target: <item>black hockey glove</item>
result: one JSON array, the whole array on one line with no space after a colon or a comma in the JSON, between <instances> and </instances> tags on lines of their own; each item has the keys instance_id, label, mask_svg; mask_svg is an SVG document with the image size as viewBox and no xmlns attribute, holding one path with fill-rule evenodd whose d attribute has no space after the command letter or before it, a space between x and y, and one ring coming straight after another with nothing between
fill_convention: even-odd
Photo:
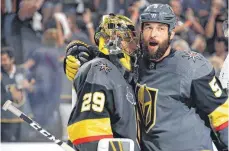
<instances>
[{"instance_id":1,"label":"black hockey glove","mask_svg":"<svg viewBox=\"0 0 229 151\"><path fill-rule=\"evenodd\" d=\"M64 71L68 79L72 81L77 73L80 66L86 62L92 59L96 56L97 50L98 50L97 47L87 45L87 44L81 41L76 40L68 44L68 45L66 48L66 55L64 59L63 68L64 66Z\"/></svg>"}]
</instances>

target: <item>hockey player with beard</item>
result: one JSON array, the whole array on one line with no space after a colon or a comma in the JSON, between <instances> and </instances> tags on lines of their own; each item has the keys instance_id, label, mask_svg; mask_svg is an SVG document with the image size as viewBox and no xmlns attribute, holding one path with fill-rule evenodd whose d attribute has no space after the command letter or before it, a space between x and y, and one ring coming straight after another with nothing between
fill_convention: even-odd
<instances>
[{"instance_id":1,"label":"hockey player with beard","mask_svg":"<svg viewBox=\"0 0 229 151\"><path fill-rule=\"evenodd\" d=\"M147 151L186 151L209 150L213 150L212 141L210 136L211 128L213 129L222 143L222 147L226 150L228 149L228 96L222 88L221 84L215 76L215 72L211 64L201 54L190 51L178 51L171 49L170 42L175 34L173 30L176 23L176 17L169 5L159 4L152 4L146 8L140 16L141 30L140 39L140 46L143 56L139 64L139 76L138 83L136 87L136 92L138 103L138 107L141 117L141 140L142 150ZM207 116L210 124L205 121ZM73 72L77 72L73 68Z\"/></svg>"},{"instance_id":2,"label":"hockey player with beard","mask_svg":"<svg viewBox=\"0 0 229 151\"><path fill-rule=\"evenodd\" d=\"M136 89L139 105L139 109L142 116L142 125L143 123L142 138L143 150L161 150L165 151L169 150L184 151L213 150L210 134L211 129L204 124L203 119L208 116L211 125L218 135L218 136L227 149L228 137L228 98L219 81L215 76L214 70L211 64L201 54L190 51L178 51L171 49L170 42L174 35L174 29L176 21L175 15L169 5L154 4L147 7L140 16L141 30L141 39L140 43L143 54L143 58L140 64L139 78L139 83Z\"/></svg>"}]
</instances>

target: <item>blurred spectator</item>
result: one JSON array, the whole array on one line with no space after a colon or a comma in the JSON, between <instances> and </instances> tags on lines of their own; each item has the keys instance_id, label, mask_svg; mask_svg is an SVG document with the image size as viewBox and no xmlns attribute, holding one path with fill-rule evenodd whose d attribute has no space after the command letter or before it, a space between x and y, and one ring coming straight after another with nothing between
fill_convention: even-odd
<instances>
[{"instance_id":1,"label":"blurred spectator","mask_svg":"<svg viewBox=\"0 0 229 151\"><path fill-rule=\"evenodd\" d=\"M204 57L209 58L210 55L209 52L206 51L206 41L205 37L204 37L201 35L197 35L195 40L191 46L191 48L192 50L202 54Z\"/></svg>"},{"instance_id":2,"label":"blurred spectator","mask_svg":"<svg viewBox=\"0 0 229 151\"><path fill-rule=\"evenodd\" d=\"M223 63L225 61L221 60L223 59L217 56L211 56L213 57L209 58L209 60L213 66L215 70L217 78L218 77L219 77L221 69L222 69Z\"/></svg>"},{"instance_id":3,"label":"blurred spectator","mask_svg":"<svg viewBox=\"0 0 229 151\"><path fill-rule=\"evenodd\" d=\"M2 48L1 53L1 107L7 100L11 100L13 103L13 105L20 109L23 112L31 117L32 115L31 109L30 107L30 103L28 99L26 91L32 91L33 87L34 81L30 82L26 79L26 74L23 68L17 67L16 68L13 52L10 48ZM7 111L5 111L1 109L1 140L4 142L15 142L25 140L29 140L30 134L31 134L28 128L26 131L26 135L25 132L23 135L22 130L26 126L22 124L23 120L22 120L11 113Z\"/></svg>"},{"instance_id":4,"label":"blurred spectator","mask_svg":"<svg viewBox=\"0 0 229 151\"><path fill-rule=\"evenodd\" d=\"M10 47L16 48L16 46L18 46L16 50L20 52L14 52L15 58L15 62L18 63L18 62L22 63L22 58L23 52L22 54L22 49L19 44L20 44L20 41L17 39L20 38L16 36L18 33L18 24L14 21L15 19L16 14L19 8L19 2L16 0L1 0L1 23L2 21L1 28L1 42L2 46L12 46Z\"/></svg>"},{"instance_id":5,"label":"blurred spectator","mask_svg":"<svg viewBox=\"0 0 229 151\"><path fill-rule=\"evenodd\" d=\"M65 13L69 13L76 14L76 10L78 5L78 2L75 0L63 0L63 12Z\"/></svg>"},{"instance_id":6,"label":"blurred spectator","mask_svg":"<svg viewBox=\"0 0 229 151\"><path fill-rule=\"evenodd\" d=\"M224 14L227 12L224 12L226 7L226 5L223 0L212 0L211 13L208 20L206 27L205 33L207 38L212 38L214 35L216 31L217 36L219 37L223 37L222 25L223 21L227 19L227 14Z\"/></svg>"},{"instance_id":7,"label":"blurred spectator","mask_svg":"<svg viewBox=\"0 0 229 151\"><path fill-rule=\"evenodd\" d=\"M32 22L33 16L41 6L42 5L44 0L3 0L1 1L2 19L2 34L3 39L2 39L5 44L6 45L14 48L15 61L17 65L23 63L26 56L31 49L32 48L36 47L40 44L40 40L38 36L36 34L32 27Z\"/></svg>"},{"instance_id":8,"label":"blurred spectator","mask_svg":"<svg viewBox=\"0 0 229 151\"><path fill-rule=\"evenodd\" d=\"M40 9L44 1L45 0L19 0L19 5L18 16L21 21L24 21L28 19L31 19L35 12L39 9Z\"/></svg>"},{"instance_id":9,"label":"blurred spectator","mask_svg":"<svg viewBox=\"0 0 229 151\"><path fill-rule=\"evenodd\" d=\"M18 20L21 25L19 26L20 32L20 36L21 44L23 52L23 63L31 51L40 46L41 41L41 37L39 32L36 32L36 30L32 28L34 27L33 24L35 18L37 18L32 16L36 15L42 6L45 0L21 0L21 2L19 4L20 8L19 6L18 16L19 20Z\"/></svg>"},{"instance_id":10,"label":"blurred spectator","mask_svg":"<svg viewBox=\"0 0 229 151\"><path fill-rule=\"evenodd\" d=\"M130 18L134 24L136 24L138 20L139 16L139 12L142 5L145 5L143 3L145 2L142 1L137 1L135 2L131 5L130 6L128 9L129 15L130 13Z\"/></svg>"},{"instance_id":11,"label":"blurred spectator","mask_svg":"<svg viewBox=\"0 0 229 151\"><path fill-rule=\"evenodd\" d=\"M175 40L171 45L173 49L180 51L190 51L191 50L188 43L186 41L182 39L177 39L179 40Z\"/></svg>"},{"instance_id":12,"label":"blurred spectator","mask_svg":"<svg viewBox=\"0 0 229 151\"><path fill-rule=\"evenodd\" d=\"M70 27L71 32L71 36L69 40L69 41L76 40L80 40L88 44L92 44L92 43L89 38L87 34L85 33L80 29L79 28L76 21L76 16L72 14L69 14L67 18L68 18L68 22Z\"/></svg>"},{"instance_id":13,"label":"blurred spectator","mask_svg":"<svg viewBox=\"0 0 229 151\"><path fill-rule=\"evenodd\" d=\"M62 134L62 128L60 115L59 111L61 87L61 65L58 60L59 56L58 49L57 50L58 42L58 34L56 29L50 28L44 31L42 42L42 46L34 51L32 55L30 56L28 60L24 65L24 67L30 69L32 76L36 81L33 92L30 94L31 104L32 109L34 113L35 119L42 126L59 138L61 138ZM41 138L37 137L36 140L39 141L46 141L46 138L42 137Z\"/></svg>"},{"instance_id":14,"label":"blurred spectator","mask_svg":"<svg viewBox=\"0 0 229 151\"><path fill-rule=\"evenodd\" d=\"M53 14L54 14L58 12L62 12L62 1L64 0L45 0L45 1L42 7L42 14L43 18L42 23L44 28L45 27L47 22L48 22L48 20L52 18Z\"/></svg>"},{"instance_id":15,"label":"blurred spectator","mask_svg":"<svg viewBox=\"0 0 229 151\"><path fill-rule=\"evenodd\" d=\"M93 0L94 4L95 11L100 11L100 14L110 14L108 13L120 14L125 15L129 17L130 16L128 12L128 7L136 1L138 0L108 0L110 1L104 0Z\"/></svg>"},{"instance_id":16,"label":"blurred spectator","mask_svg":"<svg viewBox=\"0 0 229 151\"><path fill-rule=\"evenodd\" d=\"M94 35L95 31L94 30L94 26L92 21L91 10L90 9L86 9L85 13L83 15L83 20L86 25L86 26L89 36L91 43L95 44L94 39Z\"/></svg>"},{"instance_id":17,"label":"blurred spectator","mask_svg":"<svg viewBox=\"0 0 229 151\"><path fill-rule=\"evenodd\" d=\"M76 16L71 13L68 14L68 18L64 13L55 13L52 19L47 22L46 28L53 28L57 29L58 39L58 47L62 47L64 46L66 42L68 42L72 40L80 40L84 41L89 44L94 44L94 36L95 30L94 32L94 27L91 16L91 11L88 9L86 9L86 12L82 15L82 19L86 26L87 31L88 35L78 28L76 18Z\"/></svg>"},{"instance_id":18,"label":"blurred spectator","mask_svg":"<svg viewBox=\"0 0 229 151\"><path fill-rule=\"evenodd\" d=\"M62 43L59 43L59 47L60 46L64 43L66 39L70 38L71 34L71 30L66 16L64 13L62 13L58 12L60 13L55 13L53 16L55 20L54 24L52 25L56 26L55 25L57 26L53 28L56 28L58 31L58 39L62 38L63 42L62 40Z\"/></svg>"},{"instance_id":19,"label":"blurred spectator","mask_svg":"<svg viewBox=\"0 0 229 151\"><path fill-rule=\"evenodd\" d=\"M214 51L214 39L217 37L223 37L223 31L222 29L223 21L227 19L227 11L225 9L226 6L223 0L212 0L211 11L209 12L211 12L209 16L208 20L205 27L205 35L207 39L207 50L211 53L215 52Z\"/></svg>"},{"instance_id":20,"label":"blurred spectator","mask_svg":"<svg viewBox=\"0 0 229 151\"><path fill-rule=\"evenodd\" d=\"M226 42L224 38L216 38L214 44L215 53L213 53L211 57L209 59L213 66L214 66L216 73L217 77L219 77L220 72L223 65L225 58L226 60L227 54L228 56Z\"/></svg>"},{"instance_id":21,"label":"blurred spectator","mask_svg":"<svg viewBox=\"0 0 229 151\"><path fill-rule=\"evenodd\" d=\"M196 18L192 9L190 8L186 9L185 14L185 16L182 16L182 6L180 0L170 0L170 4L177 18L177 25L175 29L173 30L177 33L175 34L178 35L183 39L186 40L190 45L194 40L196 35L199 34L204 34L204 30L202 26L200 24L198 20L198 18Z\"/></svg>"},{"instance_id":22,"label":"blurred spectator","mask_svg":"<svg viewBox=\"0 0 229 151\"><path fill-rule=\"evenodd\" d=\"M84 13L83 14L79 16L79 15L76 16L75 14L68 12L66 16L64 13L55 13L54 16L55 19L57 24L57 27L59 35L59 39L60 39L62 38L61 46L64 42L68 42L72 40L80 40L84 41L89 44L94 44L94 33L95 33L93 20L92 19L92 13L90 9L86 9ZM83 30L78 27L79 23L78 22L80 18L81 20L80 24L84 24L84 27L86 27L86 31ZM67 32L65 31L68 31L68 34L66 34ZM61 33L63 33L62 36L61 35Z\"/></svg>"},{"instance_id":23,"label":"blurred spectator","mask_svg":"<svg viewBox=\"0 0 229 151\"><path fill-rule=\"evenodd\" d=\"M151 3L158 3L169 4L169 0L148 0L150 4Z\"/></svg>"},{"instance_id":24,"label":"blurred spectator","mask_svg":"<svg viewBox=\"0 0 229 151\"><path fill-rule=\"evenodd\" d=\"M56 47L60 48L64 47L65 43L66 40L71 37L71 31L66 15L63 13L60 12L58 13L53 14L52 18L49 19L44 28L44 30L46 30L52 28L52 29L56 29L57 33L56 37L55 37L57 41L56 41L57 43L58 44L52 47ZM44 32L43 35L44 37Z\"/></svg>"},{"instance_id":25,"label":"blurred spectator","mask_svg":"<svg viewBox=\"0 0 229 151\"><path fill-rule=\"evenodd\" d=\"M1 42L2 45L6 45L6 40L5 42L6 38L5 40L6 36L5 38L6 35L4 31L5 31L6 26L4 24L12 22L12 14L15 14L17 9L17 1L15 0L1 0L1 20L2 24L1 27L1 31L4 32L4 33L5 34L1 34L1 40L2 44Z\"/></svg>"},{"instance_id":26,"label":"blurred spectator","mask_svg":"<svg viewBox=\"0 0 229 151\"><path fill-rule=\"evenodd\" d=\"M227 51L227 47L226 42L224 38L216 38L214 43L215 49L215 54L214 52L212 56L216 56L220 58L224 61L226 58L228 53Z\"/></svg>"},{"instance_id":27,"label":"blurred spectator","mask_svg":"<svg viewBox=\"0 0 229 151\"><path fill-rule=\"evenodd\" d=\"M207 20L210 10L211 4L211 0L182 0L183 12L183 13L186 12L187 9L191 8L193 10L194 14L198 19L199 17L200 24L203 26L208 19Z\"/></svg>"}]
</instances>

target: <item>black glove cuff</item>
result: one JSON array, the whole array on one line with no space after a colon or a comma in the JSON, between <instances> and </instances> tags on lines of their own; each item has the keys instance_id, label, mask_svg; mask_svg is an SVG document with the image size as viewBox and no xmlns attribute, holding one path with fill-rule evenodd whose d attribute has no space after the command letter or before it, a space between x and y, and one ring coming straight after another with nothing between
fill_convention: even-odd
<instances>
[{"instance_id":1,"label":"black glove cuff","mask_svg":"<svg viewBox=\"0 0 229 151\"><path fill-rule=\"evenodd\" d=\"M75 40L77 41L74 41L68 44L68 46L66 48L66 56L71 55L72 55L78 58L78 54L82 52L86 52L86 53L90 54L88 47L89 47L87 44L81 41Z\"/></svg>"}]
</instances>

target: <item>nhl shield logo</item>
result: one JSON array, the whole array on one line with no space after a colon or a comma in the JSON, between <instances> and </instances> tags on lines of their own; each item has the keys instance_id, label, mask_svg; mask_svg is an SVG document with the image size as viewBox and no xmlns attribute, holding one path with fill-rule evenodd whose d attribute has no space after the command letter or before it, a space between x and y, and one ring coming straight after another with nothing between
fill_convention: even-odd
<instances>
[{"instance_id":1,"label":"nhl shield logo","mask_svg":"<svg viewBox=\"0 0 229 151\"><path fill-rule=\"evenodd\" d=\"M137 103L135 102L133 94L130 92L129 87L126 88L127 92L126 97L128 101L129 102L134 105Z\"/></svg>"}]
</instances>

